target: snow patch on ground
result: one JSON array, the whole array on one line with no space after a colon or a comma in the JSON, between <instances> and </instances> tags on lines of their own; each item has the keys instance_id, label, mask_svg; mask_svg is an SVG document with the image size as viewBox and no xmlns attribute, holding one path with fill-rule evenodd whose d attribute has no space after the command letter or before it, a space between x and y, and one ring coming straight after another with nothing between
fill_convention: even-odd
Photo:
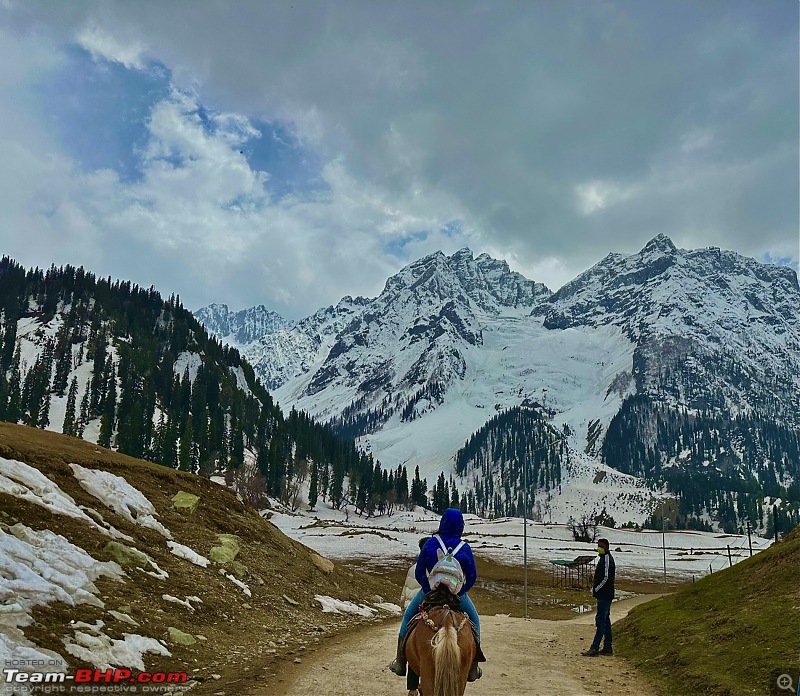
<instances>
[{"instance_id":1,"label":"snow patch on ground","mask_svg":"<svg viewBox=\"0 0 800 696\"><path fill-rule=\"evenodd\" d=\"M150 576L160 580L168 579L169 577L168 572L161 569L155 561L151 557L147 556L148 562L152 569L151 571L144 570L142 567L137 569L141 571Z\"/></svg>"},{"instance_id":2,"label":"snow patch on ground","mask_svg":"<svg viewBox=\"0 0 800 696\"><path fill-rule=\"evenodd\" d=\"M101 501L110 509L131 523L155 530L168 539L172 539L171 533L156 519L157 513L151 502L137 489L128 483L124 478L105 471L84 468L76 464L69 464L75 476L86 491Z\"/></svg>"},{"instance_id":3,"label":"snow patch on ground","mask_svg":"<svg viewBox=\"0 0 800 696\"><path fill-rule=\"evenodd\" d=\"M104 534L133 541L110 525L108 529L100 525L77 506L73 498L36 468L22 462L6 459L0 456L0 492L8 494L43 507L56 514L61 514L85 521L91 526ZM100 514L93 511L101 519Z\"/></svg>"},{"instance_id":4,"label":"snow patch on ground","mask_svg":"<svg viewBox=\"0 0 800 696\"><path fill-rule=\"evenodd\" d=\"M114 639L100 632L94 635L83 631L75 630L73 638L65 637L63 641L67 652L82 661L93 665L97 668L102 670L118 667L125 667L141 671L146 670L142 657L143 653L154 653L162 656L171 657L171 653L158 641L152 638L134 634L125 633L122 640Z\"/></svg>"},{"instance_id":5,"label":"snow patch on ground","mask_svg":"<svg viewBox=\"0 0 800 696\"><path fill-rule=\"evenodd\" d=\"M29 625L32 621L31 612L34 607L59 601L69 605L88 604L103 608L105 604L97 597L98 589L93 582L103 575L122 582L125 573L116 562L100 562L61 536L49 530L36 531L18 522L9 528L7 532L0 528L0 625L16 627Z\"/></svg>"},{"instance_id":6,"label":"snow patch on ground","mask_svg":"<svg viewBox=\"0 0 800 696\"><path fill-rule=\"evenodd\" d=\"M379 602L374 604L375 607L386 612L391 614L400 615L402 611L401 607L396 604L388 602Z\"/></svg>"},{"instance_id":7,"label":"snow patch on ground","mask_svg":"<svg viewBox=\"0 0 800 696\"><path fill-rule=\"evenodd\" d=\"M322 611L326 613L347 614L352 614L362 616L367 618L371 618L375 615L376 610L365 605L357 605L351 602L337 599L329 596L315 595L314 599L322 605Z\"/></svg>"},{"instance_id":8,"label":"snow patch on ground","mask_svg":"<svg viewBox=\"0 0 800 696\"><path fill-rule=\"evenodd\" d=\"M251 597L252 595L250 588L243 582L239 580L231 574L225 574L225 577L228 579L241 589L246 596Z\"/></svg>"},{"instance_id":9,"label":"snow patch on ground","mask_svg":"<svg viewBox=\"0 0 800 696\"><path fill-rule=\"evenodd\" d=\"M189 380L193 383L196 378L199 368L203 363L201 354L185 351L177 355L173 368L175 373L181 380L188 369Z\"/></svg>"},{"instance_id":10,"label":"snow patch on ground","mask_svg":"<svg viewBox=\"0 0 800 696\"><path fill-rule=\"evenodd\" d=\"M196 611L194 606L193 606L192 602L202 603L201 599L195 596L188 596L183 600L177 597L167 594L162 594L162 600L171 602L179 604L188 608L192 612Z\"/></svg>"},{"instance_id":11,"label":"snow patch on ground","mask_svg":"<svg viewBox=\"0 0 800 696\"><path fill-rule=\"evenodd\" d=\"M173 541L168 541L167 544L171 552L176 556L204 568L207 567L210 561L205 557L197 553L190 548Z\"/></svg>"}]
</instances>

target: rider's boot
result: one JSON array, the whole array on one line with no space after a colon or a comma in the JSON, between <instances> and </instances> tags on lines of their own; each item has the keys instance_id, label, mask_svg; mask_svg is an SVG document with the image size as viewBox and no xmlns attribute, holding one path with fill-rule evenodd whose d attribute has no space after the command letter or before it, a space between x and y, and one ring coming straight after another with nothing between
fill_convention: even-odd
<instances>
[{"instance_id":1,"label":"rider's boot","mask_svg":"<svg viewBox=\"0 0 800 696\"><path fill-rule=\"evenodd\" d=\"M469 671L467 681L470 682L474 682L482 676L482 671L478 663L485 659L480 648L480 642L478 642L476 648L476 654Z\"/></svg>"},{"instance_id":2,"label":"rider's boot","mask_svg":"<svg viewBox=\"0 0 800 696\"><path fill-rule=\"evenodd\" d=\"M405 654L405 638L401 636L398 636L397 651L395 659L389 666L389 669L398 676L406 676L407 672L407 662Z\"/></svg>"}]
</instances>

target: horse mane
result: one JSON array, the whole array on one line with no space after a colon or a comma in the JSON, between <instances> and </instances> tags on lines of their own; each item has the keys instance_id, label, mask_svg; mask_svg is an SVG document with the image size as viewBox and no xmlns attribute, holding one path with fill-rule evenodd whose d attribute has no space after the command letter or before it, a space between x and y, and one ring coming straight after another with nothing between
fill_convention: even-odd
<instances>
[{"instance_id":1,"label":"horse mane","mask_svg":"<svg viewBox=\"0 0 800 696\"><path fill-rule=\"evenodd\" d=\"M441 628L436 633L431 641L435 666L434 676L433 696L446 696L459 693L461 676L461 654L458 643L458 635L454 623L453 613L449 610L445 610L446 615Z\"/></svg>"}]
</instances>

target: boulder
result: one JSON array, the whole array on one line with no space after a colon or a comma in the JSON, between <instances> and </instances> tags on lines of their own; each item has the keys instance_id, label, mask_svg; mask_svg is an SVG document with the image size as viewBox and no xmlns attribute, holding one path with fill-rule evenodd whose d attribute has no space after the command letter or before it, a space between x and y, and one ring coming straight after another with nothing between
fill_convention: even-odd
<instances>
[{"instance_id":1,"label":"boulder","mask_svg":"<svg viewBox=\"0 0 800 696\"><path fill-rule=\"evenodd\" d=\"M234 561L240 550L238 538L236 535L226 534L218 534L217 536L221 546L212 547L209 553L209 557L213 562L221 564L230 563Z\"/></svg>"},{"instance_id":2,"label":"boulder","mask_svg":"<svg viewBox=\"0 0 800 696\"><path fill-rule=\"evenodd\" d=\"M333 562L328 559L316 554L312 554L312 561L316 567L326 574L333 572L335 567Z\"/></svg>"},{"instance_id":3,"label":"boulder","mask_svg":"<svg viewBox=\"0 0 800 696\"><path fill-rule=\"evenodd\" d=\"M147 555L138 550L115 541L111 541L104 546L104 551L116 562L121 566L126 567L148 567L148 559Z\"/></svg>"},{"instance_id":4,"label":"boulder","mask_svg":"<svg viewBox=\"0 0 800 696\"><path fill-rule=\"evenodd\" d=\"M200 497L183 491L180 491L172 497L174 507L180 512L187 515L193 514L197 507Z\"/></svg>"},{"instance_id":5,"label":"boulder","mask_svg":"<svg viewBox=\"0 0 800 696\"><path fill-rule=\"evenodd\" d=\"M167 639L170 643L184 645L192 645L197 642L195 637L174 627L168 627L167 632Z\"/></svg>"}]
</instances>

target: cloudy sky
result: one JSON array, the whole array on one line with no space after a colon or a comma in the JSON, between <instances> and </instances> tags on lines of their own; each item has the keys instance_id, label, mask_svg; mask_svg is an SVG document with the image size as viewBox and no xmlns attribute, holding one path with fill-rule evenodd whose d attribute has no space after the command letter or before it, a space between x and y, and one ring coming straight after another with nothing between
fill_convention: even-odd
<instances>
[{"instance_id":1,"label":"cloudy sky","mask_svg":"<svg viewBox=\"0 0 800 696\"><path fill-rule=\"evenodd\" d=\"M70 263L180 295L190 309L217 300L237 309L260 302L294 319L349 294L377 295L387 276L423 254L466 247L508 260L512 268L555 289L612 251L632 254L659 232L686 248L716 245L773 263L798 264L798 4L796 0L516 1L350 2L164 0L47 2L0 0L0 251L28 266Z\"/></svg>"}]
</instances>

